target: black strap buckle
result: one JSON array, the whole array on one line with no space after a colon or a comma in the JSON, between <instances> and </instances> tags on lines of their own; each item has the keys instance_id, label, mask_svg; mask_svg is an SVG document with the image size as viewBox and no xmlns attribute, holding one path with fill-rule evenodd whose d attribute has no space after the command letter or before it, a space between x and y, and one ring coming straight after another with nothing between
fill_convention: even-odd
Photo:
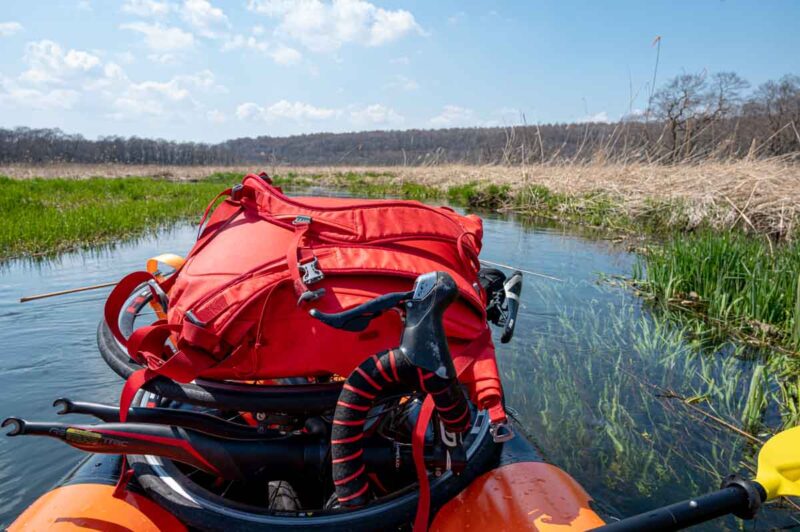
<instances>
[{"instance_id":1,"label":"black strap buckle","mask_svg":"<svg viewBox=\"0 0 800 532\"><path fill-rule=\"evenodd\" d=\"M306 286L317 282L324 278L324 273L317 268L318 262L315 256L310 262L297 264L302 273L302 281Z\"/></svg>"}]
</instances>

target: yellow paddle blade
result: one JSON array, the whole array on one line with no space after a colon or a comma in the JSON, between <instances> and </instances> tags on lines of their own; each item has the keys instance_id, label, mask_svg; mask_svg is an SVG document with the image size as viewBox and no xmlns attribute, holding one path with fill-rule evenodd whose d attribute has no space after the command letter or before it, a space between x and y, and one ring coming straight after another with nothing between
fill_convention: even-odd
<instances>
[{"instance_id":1,"label":"yellow paddle blade","mask_svg":"<svg viewBox=\"0 0 800 532\"><path fill-rule=\"evenodd\" d=\"M758 468L755 480L767 491L767 500L782 496L800 496L800 426L779 433L768 440L763 446L758 455Z\"/></svg>"}]
</instances>

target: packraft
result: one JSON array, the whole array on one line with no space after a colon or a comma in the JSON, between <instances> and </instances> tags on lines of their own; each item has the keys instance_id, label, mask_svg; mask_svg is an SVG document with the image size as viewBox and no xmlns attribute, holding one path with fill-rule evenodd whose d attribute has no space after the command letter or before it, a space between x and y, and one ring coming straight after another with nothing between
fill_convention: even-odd
<instances>
[{"instance_id":1,"label":"packraft","mask_svg":"<svg viewBox=\"0 0 800 532\"><path fill-rule=\"evenodd\" d=\"M365 359L394 345L403 325L399 312L386 312L370 320L358 334L329 327L309 315L310 309L334 314L357 306L385 293L408 291L420 273L446 271L456 283L459 297L447 310L444 319L446 335L458 377L477 406L487 409L493 422L505 421L494 349L486 320L486 295L479 280L482 222L476 215L463 216L446 207L432 207L413 201L330 198L289 198L264 175L249 174L237 185L222 192L206 209L197 241L181 267L165 280L149 272L136 272L125 277L110 295L105 310L107 324L118 341L126 346L131 357L147 368L129 379L121 402L124 406L143 383L160 375L185 383L200 377L215 380L256 381L290 377L347 376ZM131 292L144 283L150 285L162 319L124 339L117 324L119 313Z\"/></svg>"},{"instance_id":2,"label":"packraft","mask_svg":"<svg viewBox=\"0 0 800 532\"><path fill-rule=\"evenodd\" d=\"M766 500L800 494L796 451L800 445L800 427L787 430L768 440L759 454L756 480L727 475L720 490L605 525L580 485L565 472L546 462L511 416L507 423L500 403L499 380L485 320L503 328L502 344L512 339L522 290L522 274L478 268L482 223L476 218L411 202L369 202L332 199L288 199L261 174L221 193L226 197L209 218L187 260L167 253L149 260L145 271L128 275L111 294L97 336L101 356L126 383L119 406L60 398L52 402L60 414L92 416L92 424L29 421L13 416L0 423L11 437L30 435L56 439L91 454L55 489L38 498L8 529L13 531L73 528L152 530L370 530L459 531L468 528L523 530L678 530L730 513L750 520ZM171 276L158 272L159 263L173 267ZM465 397L462 383L469 389L478 408ZM151 324L149 305L160 319Z\"/></svg>"}]
</instances>

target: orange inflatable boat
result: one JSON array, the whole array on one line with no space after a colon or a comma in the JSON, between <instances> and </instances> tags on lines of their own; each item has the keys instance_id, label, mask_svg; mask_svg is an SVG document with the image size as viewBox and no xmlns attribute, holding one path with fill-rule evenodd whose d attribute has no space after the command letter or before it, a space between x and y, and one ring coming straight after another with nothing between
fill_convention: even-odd
<instances>
[{"instance_id":1,"label":"orange inflatable boat","mask_svg":"<svg viewBox=\"0 0 800 532\"><path fill-rule=\"evenodd\" d=\"M584 530L605 526L584 490L567 473L544 461L503 403L489 323L501 328L501 343L513 337L522 286L522 274L480 268L481 220L413 202L361 202L287 198L261 174L221 193L228 196L212 215L186 260L170 255L148 261L148 271L128 275L112 291L96 336L102 358L126 382L118 406L60 398L53 403L70 423L35 422L12 417L1 423L12 437L41 435L90 453L56 488L40 497L11 525L10 530L209 530L229 532L251 530L528 530L551 531ZM671 530L733 511L755 511L766 493L754 483L732 479L719 493L609 525L614 530Z\"/></svg>"}]
</instances>

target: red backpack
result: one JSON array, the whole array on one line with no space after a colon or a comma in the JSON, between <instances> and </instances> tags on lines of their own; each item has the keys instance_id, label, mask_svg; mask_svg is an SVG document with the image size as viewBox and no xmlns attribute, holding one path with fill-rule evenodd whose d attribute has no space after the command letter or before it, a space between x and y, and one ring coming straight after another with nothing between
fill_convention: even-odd
<instances>
[{"instance_id":1,"label":"red backpack","mask_svg":"<svg viewBox=\"0 0 800 532\"><path fill-rule=\"evenodd\" d=\"M121 413L137 389L159 374L186 383L198 377L243 381L300 376L307 377L335 374L347 377L363 359L397 344L402 328L399 314L390 311L372 321L363 332L355 333L331 328L308 315L312 307L324 312L340 312L388 292L408 291L419 274L445 270L456 282L461 297L445 313L445 329L456 369L476 405L489 409L493 422L505 420L493 345L486 321L486 296L477 280L483 223L475 215L463 216L446 207L432 207L413 201L286 197L265 175L250 175L242 183L219 194L229 196L207 217L217 198L210 204L200 224L208 221L182 267L166 280L158 280L146 272L131 273L116 286L105 306L106 320L113 334L145 368L128 379L121 403ZM136 330L127 341L119 331L118 316L129 295L145 282L167 309L166 319Z\"/></svg>"}]
</instances>

